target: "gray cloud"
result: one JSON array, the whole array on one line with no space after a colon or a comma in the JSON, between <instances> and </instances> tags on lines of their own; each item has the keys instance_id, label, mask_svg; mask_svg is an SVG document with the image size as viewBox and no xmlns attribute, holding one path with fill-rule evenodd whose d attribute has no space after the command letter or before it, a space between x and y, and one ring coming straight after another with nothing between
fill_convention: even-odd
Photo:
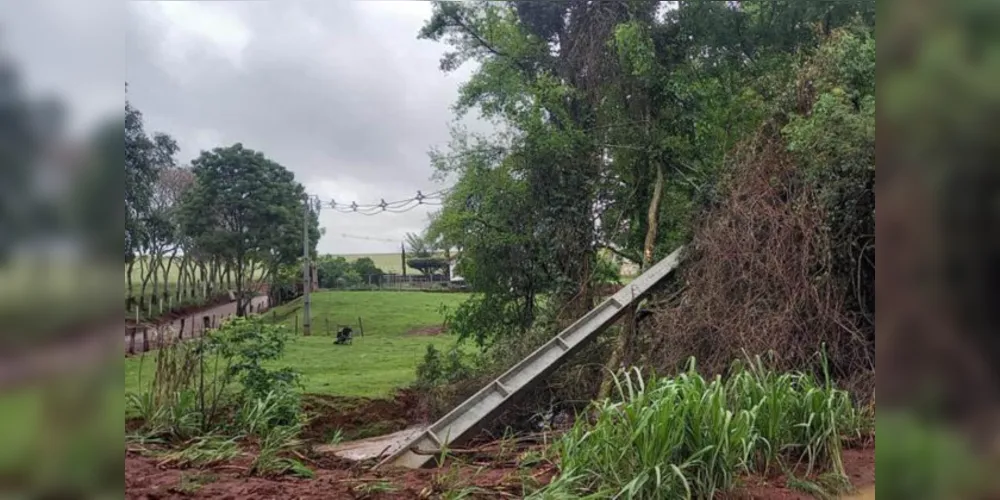
<instances>
[{"instance_id":1,"label":"gray cloud","mask_svg":"<svg viewBox=\"0 0 1000 500\"><path fill-rule=\"evenodd\" d=\"M182 160L189 161L203 149L239 142L260 151L292 170L310 191L328 199L365 202L399 199L433 187L427 153L431 146L445 146L458 86L468 77L468 69L447 76L437 68L444 47L433 42L416 40L416 33L430 12L429 4L420 2L333 2L318 0L307 2L205 2L129 3L126 27L126 79L129 83L129 99L145 114L148 129L166 131L179 140ZM328 233L319 245L322 252L345 253L395 250L399 245L341 238L340 233L396 239L408 231L419 231L426 222L427 210L417 210L405 214L368 217L327 212L320 218Z\"/></svg>"}]
</instances>

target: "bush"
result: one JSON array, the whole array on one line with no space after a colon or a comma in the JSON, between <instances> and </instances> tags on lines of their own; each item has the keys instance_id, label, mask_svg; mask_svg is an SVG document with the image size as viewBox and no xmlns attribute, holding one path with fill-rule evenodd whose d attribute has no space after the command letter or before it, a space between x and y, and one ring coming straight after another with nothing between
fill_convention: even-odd
<instances>
[{"instance_id":1,"label":"bush","mask_svg":"<svg viewBox=\"0 0 1000 500\"><path fill-rule=\"evenodd\" d=\"M157 366L150 388L140 394L126 393L126 411L137 415L143 423L138 432L146 439L156 439L172 445L177 449L166 454L166 459L182 465L202 465L229 459L236 455L237 441L248 440L258 443L259 455L251 469L252 474L271 475L289 472L299 475L308 475L308 470L298 462L279 455L297 446L303 422L300 396L296 390L298 374L287 368L274 370L263 366L266 362L278 360L283 355L289 335L285 327L265 323L261 317L234 319L202 338L168 345L156 352Z\"/></svg>"},{"instance_id":2,"label":"bush","mask_svg":"<svg viewBox=\"0 0 1000 500\"><path fill-rule=\"evenodd\" d=\"M621 272L620 271L621 266L608 256L599 254L596 258L596 262L591 280L592 284L618 285L622 284Z\"/></svg>"},{"instance_id":3,"label":"bush","mask_svg":"<svg viewBox=\"0 0 1000 500\"><path fill-rule=\"evenodd\" d=\"M298 374L289 368L273 370L264 367L263 363L280 359L283 355L290 333L286 327L267 323L260 317L245 317L232 320L206 338L205 348L207 353L221 358L227 368L224 374L227 380L236 380L241 382L244 399L260 399L272 392L288 391L298 380Z\"/></svg>"},{"instance_id":4,"label":"bush","mask_svg":"<svg viewBox=\"0 0 1000 500\"><path fill-rule=\"evenodd\" d=\"M417 386L425 389L444 384L465 380L472 376L475 371L475 361L469 356L462 353L457 346L444 353L438 350L432 345L428 345L423 361L417 368Z\"/></svg>"},{"instance_id":5,"label":"bush","mask_svg":"<svg viewBox=\"0 0 1000 500\"><path fill-rule=\"evenodd\" d=\"M556 444L560 459L561 475L535 497L580 496L642 498L712 498L716 492L730 490L741 473L784 467L805 461L843 475L840 453L841 435L859 432L863 420L851 405L847 393L816 382L810 375L801 373L779 374L764 369L761 361L736 366L732 377L724 381L720 376L708 381L695 371L693 359L687 372L673 378L643 380L638 368L615 379L619 401L606 400L595 404L596 419L582 419Z\"/></svg>"}]
</instances>

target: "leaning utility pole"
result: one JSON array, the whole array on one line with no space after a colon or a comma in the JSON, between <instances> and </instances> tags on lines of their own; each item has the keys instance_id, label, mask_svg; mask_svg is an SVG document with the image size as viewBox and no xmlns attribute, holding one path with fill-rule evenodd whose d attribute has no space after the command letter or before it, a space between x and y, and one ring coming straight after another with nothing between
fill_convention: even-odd
<instances>
[{"instance_id":1,"label":"leaning utility pole","mask_svg":"<svg viewBox=\"0 0 1000 500\"><path fill-rule=\"evenodd\" d=\"M312 283L310 270L309 247L309 235L308 231L309 225L309 213L310 199L309 195L305 195L304 202L304 208L303 249L303 295L304 299L303 316L303 336L311 336L311 317L310 291Z\"/></svg>"}]
</instances>

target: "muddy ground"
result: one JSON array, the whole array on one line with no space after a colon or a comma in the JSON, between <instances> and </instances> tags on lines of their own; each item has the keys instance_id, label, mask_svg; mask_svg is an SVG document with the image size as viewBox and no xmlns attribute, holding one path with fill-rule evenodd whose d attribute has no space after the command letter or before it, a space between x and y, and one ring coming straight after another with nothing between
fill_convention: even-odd
<instances>
[{"instance_id":1,"label":"muddy ground","mask_svg":"<svg viewBox=\"0 0 1000 500\"><path fill-rule=\"evenodd\" d=\"M161 466L156 459L126 452L125 481L125 497L131 499L198 498L237 499L415 499L438 498L445 492L470 491L472 498L523 498L523 484L544 485L556 475L556 467L549 463L523 468L513 462L454 464L439 469L409 470L395 469L372 471L340 462L316 460L309 463L317 476L313 479L282 478L268 479L245 476L245 467L236 463L202 469L180 469ZM721 497L729 499L809 499L814 498L788 486L782 476L768 480L746 478L739 490ZM874 449L844 450L844 465L854 487L863 490L875 485L875 468Z\"/></svg>"},{"instance_id":2,"label":"muddy ground","mask_svg":"<svg viewBox=\"0 0 1000 500\"><path fill-rule=\"evenodd\" d=\"M358 440L388 434L402 430L412 425L426 422L431 419L422 397L414 391L401 390L391 399L376 399L319 395L306 395L304 402L305 413L312 417L304 432L304 439L314 443L327 443L339 429L343 440Z\"/></svg>"},{"instance_id":3,"label":"muddy ground","mask_svg":"<svg viewBox=\"0 0 1000 500\"><path fill-rule=\"evenodd\" d=\"M513 446L509 443L478 444L475 450L440 468L420 470L396 469L371 470L371 464L354 464L329 455L303 455L299 458L315 472L314 479L247 477L248 457L206 468L181 468L162 463L161 459L130 449L125 454L125 497L131 499L202 498L231 499L420 499L439 498L446 492L467 492L466 498L523 498L525 484L537 486L548 483L557 474L556 466L550 462L536 460L544 452L544 445L537 440L525 439ZM313 444L327 443L335 429L340 429L345 439L360 439L393 432L426 421L426 413L421 412L418 395L402 391L392 400L310 396L306 403L310 414L323 416L313 420L303 436ZM768 478L744 478L739 489L722 497L728 499L808 499L812 497L789 486L783 477ZM862 491L875 485L875 464L874 443L857 443L855 448L844 450L843 459L845 469L854 487Z\"/></svg>"}]
</instances>

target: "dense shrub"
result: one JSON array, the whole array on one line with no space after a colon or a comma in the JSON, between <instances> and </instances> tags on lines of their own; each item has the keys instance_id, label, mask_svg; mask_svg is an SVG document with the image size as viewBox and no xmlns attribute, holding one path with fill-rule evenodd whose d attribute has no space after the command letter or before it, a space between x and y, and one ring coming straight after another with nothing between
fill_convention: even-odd
<instances>
[{"instance_id":1,"label":"dense shrub","mask_svg":"<svg viewBox=\"0 0 1000 500\"><path fill-rule=\"evenodd\" d=\"M837 30L798 69L798 80L778 101L782 109L761 127L758 134L735 150L718 190L720 199L707 210L697 228L680 279L686 290L681 297L662 303L634 352L641 363L669 373L681 369L689 356L696 356L707 373L724 373L731 360L747 352L751 354L780 353L776 361L782 370L816 366L812 354L826 344L832 377L843 382L862 400L874 391L875 344L874 339L874 174L875 168L874 39L863 30Z\"/></svg>"},{"instance_id":2,"label":"dense shrub","mask_svg":"<svg viewBox=\"0 0 1000 500\"><path fill-rule=\"evenodd\" d=\"M808 463L807 473L820 468L843 476L843 468L840 457L841 436L860 432L866 420L852 405L847 393L804 373L779 373L766 369L758 358L754 363L737 365L729 378L706 379L696 372L693 360L688 371L676 377L644 380L638 368L615 379L618 399L595 403L596 419L581 419L556 445L560 458L560 476L535 496L539 498L592 496L596 498L713 498L716 492L730 490L740 474Z\"/></svg>"}]
</instances>

